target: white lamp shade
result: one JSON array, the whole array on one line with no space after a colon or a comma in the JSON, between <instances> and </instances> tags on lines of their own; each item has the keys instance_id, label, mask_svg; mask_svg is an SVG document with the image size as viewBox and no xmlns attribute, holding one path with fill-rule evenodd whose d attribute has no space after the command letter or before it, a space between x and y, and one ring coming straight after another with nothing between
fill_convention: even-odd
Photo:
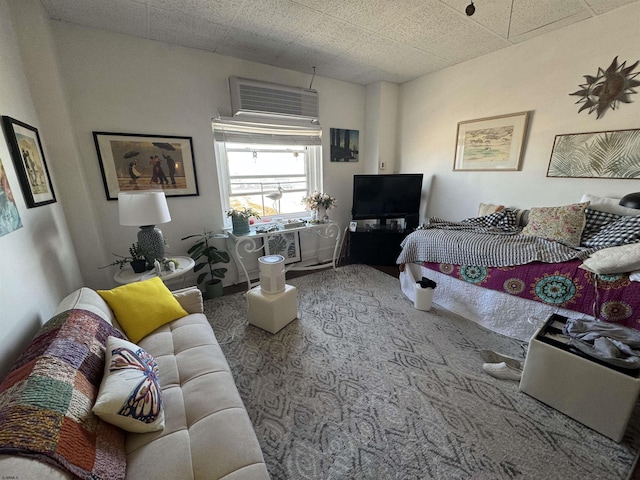
<instances>
[{"instance_id":1,"label":"white lamp shade","mask_svg":"<svg viewBox=\"0 0 640 480\"><path fill-rule=\"evenodd\" d=\"M153 225L170 222L171 220L170 214L164 192L145 192L135 193L121 192L118 195L120 225L129 226L142 226Z\"/></svg>"}]
</instances>

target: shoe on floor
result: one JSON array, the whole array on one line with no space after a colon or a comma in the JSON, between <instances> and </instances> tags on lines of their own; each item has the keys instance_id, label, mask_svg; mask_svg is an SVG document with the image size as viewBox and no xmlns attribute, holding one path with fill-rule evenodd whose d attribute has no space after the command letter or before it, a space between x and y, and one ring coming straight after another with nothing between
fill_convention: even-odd
<instances>
[{"instance_id":1,"label":"shoe on floor","mask_svg":"<svg viewBox=\"0 0 640 480\"><path fill-rule=\"evenodd\" d=\"M504 362L498 363L484 363L482 369L490 375L500 379L513 380L520 380L522 372L521 370L510 366Z\"/></svg>"},{"instance_id":2,"label":"shoe on floor","mask_svg":"<svg viewBox=\"0 0 640 480\"><path fill-rule=\"evenodd\" d=\"M491 350L480 350L479 352L481 357L485 362L490 363L498 363L503 362L512 367L517 369L521 369L522 365L521 361L515 358L511 357L495 352Z\"/></svg>"}]
</instances>

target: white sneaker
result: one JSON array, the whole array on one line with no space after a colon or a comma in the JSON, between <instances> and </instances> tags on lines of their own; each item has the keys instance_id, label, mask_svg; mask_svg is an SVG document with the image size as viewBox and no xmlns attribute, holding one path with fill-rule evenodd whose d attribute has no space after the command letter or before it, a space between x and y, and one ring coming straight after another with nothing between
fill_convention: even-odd
<instances>
[{"instance_id":1,"label":"white sneaker","mask_svg":"<svg viewBox=\"0 0 640 480\"><path fill-rule=\"evenodd\" d=\"M490 375L500 379L513 380L520 380L522 372L520 369L512 367L504 362L498 363L484 363L482 367L484 371Z\"/></svg>"},{"instance_id":2,"label":"white sneaker","mask_svg":"<svg viewBox=\"0 0 640 480\"><path fill-rule=\"evenodd\" d=\"M488 363L498 363L503 362L512 367L518 369L522 369L522 364L520 360L515 358L511 357L495 352L491 350L480 350L479 353L483 360Z\"/></svg>"}]
</instances>

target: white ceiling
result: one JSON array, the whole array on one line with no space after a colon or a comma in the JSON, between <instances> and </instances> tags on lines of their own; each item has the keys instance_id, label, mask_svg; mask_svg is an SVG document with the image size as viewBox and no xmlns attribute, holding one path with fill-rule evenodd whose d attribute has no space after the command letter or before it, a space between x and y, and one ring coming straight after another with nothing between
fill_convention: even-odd
<instances>
[{"instance_id":1,"label":"white ceiling","mask_svg":"<svg viewBox=\"0 0 640 480\"><path fill-rule=\"evenodd\" d=\"M475 0L476 13L470 18L464 12L470 0L41 0L50 18L77 24L208 51L311 74L315 65L317 75L364 85L380 80L402 83L426 74L488 53L640 0Z\"/></svg>"}]
</instances>

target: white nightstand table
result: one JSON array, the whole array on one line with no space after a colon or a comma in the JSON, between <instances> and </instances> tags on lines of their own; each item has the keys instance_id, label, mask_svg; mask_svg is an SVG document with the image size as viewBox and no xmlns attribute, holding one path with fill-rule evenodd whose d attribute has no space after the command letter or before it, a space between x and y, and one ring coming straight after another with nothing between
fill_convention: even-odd
<instances>
[{"instance_id":1,"label":"white nightstand table","mask_svg":"<svg viewBox=\"0 0 640 480\"><path fill-rule=\"evenodd\" d=\"M134 273L130 265L127 265L115 273L114 280L120 284L126 284L150 279L157 276L153 269L142 273ZM166 271L162 271L159 277L160 277L163 282L186 275L194 266L195 262L191 257L183 256L170 257L177 259L178 265L174 272Z\"/></svg>"}]
</instances>

